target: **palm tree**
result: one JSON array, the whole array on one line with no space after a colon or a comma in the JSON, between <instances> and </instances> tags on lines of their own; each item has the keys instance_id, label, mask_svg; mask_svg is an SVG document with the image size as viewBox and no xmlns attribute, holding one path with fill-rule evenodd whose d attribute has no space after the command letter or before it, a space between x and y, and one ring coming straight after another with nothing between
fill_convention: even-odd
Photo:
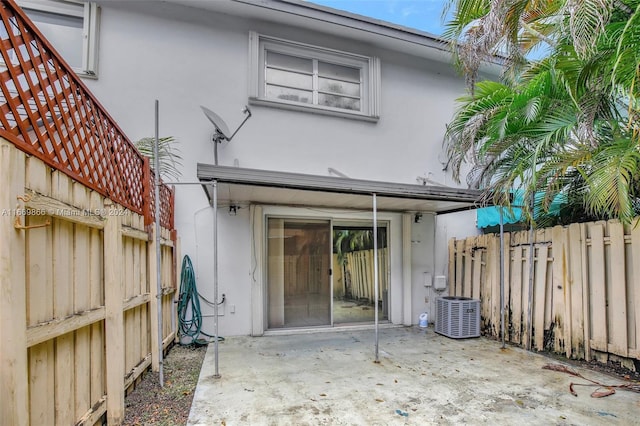
<instances>
[{"instance_id":1,"label":"palm tree","mask_svg":"<svg viewBox=\"0 0 640 426\"><path fill-rule=\"evenodd\" d=\"M180 156L179 151L175 146L175 139L171 136L159 138L158 150L160 174L163 180L178 180L181 175L180 169L182 157ZM150 159L152 167L154 163L154 152L155 138L151 137L145 137L133 143L140 153Z\"/></svg>"},{"instance_id":2,"label":"palm tree","mask_svg":"<svg viewBox=\"0 0 640 426\"><path fill-rule=\"evenodd\" d=\"M345 229L342 229L334 231L334 251L338 256L338 262L343 266L346 262L346 254L354 251L372 249L373 247L373 231L370 229L359 229L353 230Z\"/></svg>"},{"instance_id":3,"label":"palm tree","mask_svg":"<svg viewBox=\"0 0 640 426\"><path fill-rule=\"evenodd\" d=\"M471 76L472 92L458 100L460 106L447 130L445 142L454 176L459 179L463 163L471 163L471 171L466 178L470 186L485 189L499 204L510 205L507 195L512 188L524 189L526 200L534 193L544 191L546 195L539 202L543 211L560 192L570 201L574 212L583 211L582 217L595 218L617 217L628 223L637 214L640 194L639 108L640 66L640 0L615 1L605 0L573 1L481 1L461 0L450 2L455 9L448 33L457 51L462 70ZM475 81L480 60L499 51L506 55L506 74L503 82ZM546 45L546 54L540 59L526 59L532 48L541 44ZM530 210L525 207L525 215L532 219Z\"/></svg>"}]
</instances>

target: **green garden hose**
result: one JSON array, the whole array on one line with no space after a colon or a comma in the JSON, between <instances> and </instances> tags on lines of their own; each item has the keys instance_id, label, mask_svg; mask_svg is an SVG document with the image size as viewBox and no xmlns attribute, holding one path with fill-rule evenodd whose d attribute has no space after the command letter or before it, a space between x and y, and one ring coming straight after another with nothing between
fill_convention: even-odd
<instances>
[{"instance_id":1,"label":"green garden hose","mask_svg":"<svg viewBox=\"0 0 640 426\"><path fill-rule=\"evenodd\" d=\"M181 337L186 337L190 338L190 343L198 345L204 345L210 343L210 341L199 339L200 334L214 339L215 337L202 331L202 314L200 306L200 295L197 290L195 275L191 260L189 256L185 254L181 268L181 275L179 296L178 303L178 332ZM225 339L222 337L218 336L219 342Z\"/></svg>"}]
</instances>

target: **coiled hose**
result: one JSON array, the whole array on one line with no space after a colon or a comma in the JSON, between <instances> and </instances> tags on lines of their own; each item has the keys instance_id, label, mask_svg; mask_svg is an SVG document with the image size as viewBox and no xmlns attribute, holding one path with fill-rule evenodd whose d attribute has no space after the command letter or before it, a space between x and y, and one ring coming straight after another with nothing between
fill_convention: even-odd
<instances>
[{"instance_id":1,"label":"coiled hose","mask_svg":"<svg viewBox=\"0 0 640 426\"><path fill-rule=\"evenodd\" d=\"M181 271L180 287L178 303L178 332L181 337L180 341L182 344L182 337L187 337L191 339L187 344L191 343L202 345L209 343L209 341L197 338L202 335L212 338L215 337L202 331L202 314L200 306L200 299L202 296L198 293L193 265L189 256L185 255L182 262ZM225 339L222 337L218 336L219 342Z\"/></svg>"}]
</instances>

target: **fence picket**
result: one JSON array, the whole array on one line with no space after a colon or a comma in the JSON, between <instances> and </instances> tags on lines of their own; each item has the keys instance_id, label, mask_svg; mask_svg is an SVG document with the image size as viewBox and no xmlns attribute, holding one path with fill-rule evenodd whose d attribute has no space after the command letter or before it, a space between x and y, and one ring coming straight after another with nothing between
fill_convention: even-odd
<instances>
[{"instance_id":1,"label":"fence picket","mask_svg":"<svg viewBox=\"0 0 640 426\"><path fill-rule=\"evenodd\" d=\"M526 235L526 247L523 247L523 268L522 291L522 337L521 341L523 346L526 348L530 348L531 342L531 337L529 334L529 326L530 322L529 313L531 308L531 314L533 313L532 308L533 301L530 298L530 288L532 285L530 278L531 272L530 268L531 256L530 258L531 247L529 243L529 233L527 230ZM533 250L535 254L535 244Z\"/></svg>"},{"instance_id":2,"label":"fence picket","mask_svg":"<svg viewBox=\"0 0 640 426\"><path fill-rule=\"evenodd\" d=\"M567 277L567 253L566 249L567 239L566 229L561 226L555 226L552 230L553 264L553 276L552 280L553 284L552 301L552 323L554 334L554 351L560 353L566 353L565 340L567 336L566 321L566 302L565 297L568 282Z\"/></svg>"},{"instance_id":3,"label":"fence picket","mask_svg":"<svg viewBox=\"0 0 640 426\"><path fill-rule=\"evenodd\" d=\"M465 260L464 255L466 240L456 240L456 264L455 283L453 295L460 296L462 295L464 263Z\"/></svg>"},{"instance_id":4,"label":"fence picket","mask_svg":"<svg viewBox=\"0 0 640 426\"><path fill-rule=\"evenodd\" d=\"M491 260L489 263L491 270L490 277L491 275L491 309L490 322L493 333L496 337L500 337L500 317L501 311L500 288L500 248L499 237L491 238L489 256Z\"/></svg>"},{"instance_id":5,"label":"fence picket","mask_svg":"<svg viewBox=\"0 0 640 426\"><path fill-rule=\"evenodd\" d=\"M551 330L553 322L553 264L554 254L552 241L553 239L553 228L548 228L544 230L544 241L549 241L547 256L546 283L546 288L545 292L546 296L545 302L546 306L545 311L544 326L545 330Z\"/></svg>"},{"instance_id":6,"label":"fence picket","mask_svg":"<svg viewBox=\"0 0 640 426\"><path fill-rule=\"evenodd\" d=\"M590 276L589 280L591 284L591 321L592 339L590 343L592 349L606 353L608 349L607 303L605 265L604 232L604 222L597 222L589 227L589 232L591 243L591 261Z\"/></svg>"},{"instance_id":7,"label":"fence picket","mask_svg":"<svg viewBox=\"0 0 640 426\"><path fill-rule=\"evenodd\" d=\"M31 409L30 417L31 419L31 424L47 424L51 419L55 419L55 414L54 399L49 396L54 393L54 367L55 363L54 348L54 339L29 348L30 374L30 379L29 386L35 389L40 389L40 392L31 392L29 402Z\"/></svg>"},{"instance_id":8,"label":"fence picket","mask_svg":"<svg viewBox=\"0 0 640 426\"><path fill-rule=\"evenodd\" d=\"M510 302L511 294L511 288L510 281L511 283L512 251L512 235L509 233L504 233L504 282L503 287L504 295L504 302L502 307L504 310L504 316L503 320L505 324L504 328L505 332L505 340L507 340L509 333Z\"/></svg>"},{"instance_id":9,"label":"fence picket","mask_svg":"<svg viewBox=\"0 0 640 426\"><path fill-rule=\"evenodd\" d=\"M124 418L124 399L125 349L124 334L125 330L123 312L122 263L123 246L121 232L121 215L109 215L107 219L104 230L104 260L105 302L106 310L105 331L107 344L106 349L106 363L107 413L108 424L120 424Z\"/></svg>"},{"instance_id":10,"label":"fence picket","mask_svg":"<svg viewBox=\"0 0 640 426\"><path fill-rule=\"evenodd\" d=\"M481 273L482 269L482 255L484 251L483 247L485 239L484 236L477 236L476 239L476 245L474 246L473 259L473 273L470 286L471 288L470 297L476 299L480 299L481 295L481 287L482 277Z\"/></svg>"},{"instance_id":11,"label":"fence picket","mask_svg":"<svg viewBox=\"0 0 640 426\"><path fill-rule=\"evenodd\" d=\"M609 305L609 322L612 326L609 329L610 344L607 351L624 357L628 357L627 314L625 256L624 228L622 224L616 221L609 221L608 225L610 240L610 259L609 257L611 275Z\"/></svg>"},{"instance_id":12,"label":"fence picket","mask_svg":"<svg viewBox=\"0 0 640 426\"><path fill-rule=\"evenodd\" d=\"M635 339L634 337L635 345L630 347L634 351L628 355L640 360L640 218L637 218L631 226L632 265L631 269L632 275L631 274L630 284L633 289L633 303L635 324L631 324L631 326L635 325Z\"/></svg>"},{"instance_id":13,"label":"fence picket","mask_svg":"<svg viewBox=\"0 0 640 426\"><path fill-rule=\"evenodd\" d=\"M476 246L477 242L475 237L472 237L468 239L467 238L464 253L464 279L462 283L462 297L471 297L472 293L472 270L474 259L473 250Z\"/></svg>"},{"instance_id":14,"label":"fence picket","mask_svg":"<svg viewBox=\"0 0 640 426\"><path fill-rule=\"evenodd\" d=\"M569 346L573 357L581 359L584 359L584 317L583 298L584 291L583 287L582 264L582 247L583 243L582 238L582 234L583 224L572 224L568 226L569 240L570 278L569 284L570 290L570 298L566 301L570 308L568 318L570 319L571 333L571 341Z\"/></svg>"},{"instance_id":15,"label":"fence picket","mask_svg":"<svg viewBox=\"0 0 640 426\"><path fill-rule=\"evenodd\" d=\"M448 256L449 260L448 271L448 277L449 281L448 286L449 286L448 291L450 295L455 295L455 278L457 267L457 262L455 261L456 257L456 238L451 238L448 243Z\"/></svg>"},{"instance_id":16,"label":"fence picket","mask_svg":"<svg viewBox=\"0 0 640 426\"><path fill-rule=\"evenodd\" d=\"M545 349L544 344L545 316L546 298L547 268L548 246L544 244L539 246L534 275L534 293L533 316L534 325L533 330L535 338L535 348L540 351ZM544 233L537 233L537 236L544 236Z\"/></svg>"},{"instance_id":17,"label":"fence picket","mask_svg":"<svg viewBox=\"0 0 640 426\"><path fill-rule=\"evenodd\" d=\"M374 272L373 267L374 263L373 260L372 251L367 251L363 253L362 252L366 272L367 274L366 292L366 296L370 300L374 300Z\"/></svg>"},{"instance_id":18,"label":"fence picket","mask_svg":"<svg viewBox=\"0 0 640 426\"><path fill-rule=\"evenodd\" d=\"M509 280L510 292L509 307L509 320L511 325L510 330L510 341L519 344L521 343L521 339L523 308L522 300L523 296L522 290L523 286L522 276L523 272L523 249L522 251L523 236L523 232L517 232L514 237L514 246L512 250L511 265L511 279Z\"/></svg>"},{"instance_id":19,"label":"fence picket","mask_svg":"<svg viewBox=\"0 0 640 426\"><path fill-rule=\"evenodd\" d=\"M15 215L5 214L0 216L0 325L2 329L2 337L0 341L0 352L2 356L2 365L0 369L0 419L7 424L24 425L29 424L28 398L28 363L26 355L26 307L27 299L25 284L25 269L26 253L24 233L15 231L14 224ZM16 205L18 196L23 195L25 180L25 155L10 144L0 139L0 207L10 208Z\"/></svg>"}]
</instances>

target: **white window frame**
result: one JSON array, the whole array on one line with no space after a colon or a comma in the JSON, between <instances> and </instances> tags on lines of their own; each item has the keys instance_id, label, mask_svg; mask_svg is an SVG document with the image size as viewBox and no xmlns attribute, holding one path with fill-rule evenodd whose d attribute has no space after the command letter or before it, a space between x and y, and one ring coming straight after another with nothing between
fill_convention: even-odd
<instances>
[{"instance_id":1,"label":"white window frame","mask_svg":"<svg viewBox=\"0 0 640 426\"><path fill-rule=\"evenodd\" d=\"M95 2L85 2L77 0L17 0L18 5L23 8L63 15L83 18L83 41L82 64L81 68L73 67L74 70L79 76L91 78L97 78L98 72L99 20L100 8ZM79 11L76 5L83 5L83 10Z\"/></svg>"},{"instance_id":2,"label":"white window frame","mask_svg":"<svg viewBox=\"0 0 640 426\"><path fill-rule=\"evenodd\" d=\"M366 56L300 43L263 35L252 31L249 35L250 52L249 93L249 104L271 106L281 108L370 121L378 121L380 108L380 62L378 58ZM268 97L265 95L266 87L266 73L265 60L267 51L316 60L360 69L361 89L359 111L320 105L313 103L304 103Z\"/></svg>"}]
</instances>

